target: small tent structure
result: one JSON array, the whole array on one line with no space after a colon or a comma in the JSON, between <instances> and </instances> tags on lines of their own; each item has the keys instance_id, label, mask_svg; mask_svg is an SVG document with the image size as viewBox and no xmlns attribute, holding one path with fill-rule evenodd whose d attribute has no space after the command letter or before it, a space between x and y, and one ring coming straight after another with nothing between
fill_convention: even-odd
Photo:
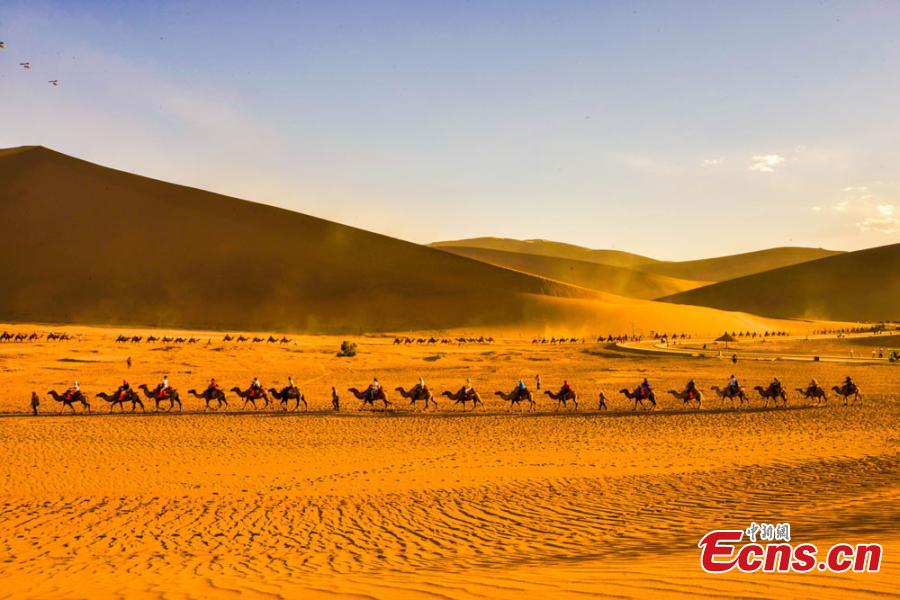
<instances>
[{"instance_id":1,"label":"small tent structure","mask_svg":"<svg viewBox=\"0 0 900 600\"><path fill-rule=\"evenodd\" d=\"M738 340L727 332L726 331L723 335L715 339L716 342L725 342L726 350L728 347L728 343L737 341Z\"/></svg>"}]
</instances>

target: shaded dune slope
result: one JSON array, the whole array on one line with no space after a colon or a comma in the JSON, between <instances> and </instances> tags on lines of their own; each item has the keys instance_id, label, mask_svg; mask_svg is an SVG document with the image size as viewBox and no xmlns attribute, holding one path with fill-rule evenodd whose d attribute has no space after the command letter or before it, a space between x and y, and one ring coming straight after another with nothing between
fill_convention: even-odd
<instances>
[{"instance_id":1,"label":"shaded dune slope","mask_svg":"<svg viewBox=\"0 0 900 600\"><path fill-rule=\"evenodd\" d=\"M670 296L662 299L667 302L705 306L728 310L737 310L781 318L806 318L848 320L900 320L900 243L833 256L714 284Z\"/></svg>"}]
</instances>

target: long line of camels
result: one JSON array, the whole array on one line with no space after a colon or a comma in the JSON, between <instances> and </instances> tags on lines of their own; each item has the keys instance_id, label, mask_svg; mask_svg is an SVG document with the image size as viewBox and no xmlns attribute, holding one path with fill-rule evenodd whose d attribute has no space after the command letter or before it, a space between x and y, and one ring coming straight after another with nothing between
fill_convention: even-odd
<instances>
[{"instance_id":1,"label":"long line of camels","mask_svg":"<svg viewBox=\"0 0 900 600\"><path fill-rule=\"evenodd\" d=\"M158 386L152 389L144 383L134 388L119 389L109 393L100 391L94 395L108 403L110 413L117 406L124 412L126 404L131 404L131 409L145 411L144 399L154 402L157 413L167 403L164 411L183 410L181 395L177 389ZM414 409L439 410L438 398L447 397L452 403L451 407L460 407L465 413L469 404L474 412L479 406L484 410L486 406L480 394L472 387L464 386L455 392L446 389L437 396L426 386L417 384L408 389L400 386L393 389ZM277 400L282 411L297 411L302 404L306 412L310 408L304 394L295 386L277 388L250 387L245 389L235 386L228 391L243 401L241 410L246 410L249 404L255 410L273 408ZM353 386L346 390L360 401L359 410L369 407L374 410L379 403L385 411L394 407L383 387L370 386L362 390ZM536 395L530 389L517 387L510 392L496 391L493 395L508 403L507 412L517 407L521 410L535 411L538 405ZM750 407L750 396L743 387L721 386L712 385L709 389L720 401L720 408L728 401L732 408ZM81 405L86 412L91 412L91 403L83 391L70 389L62 393L52 390L46 393L60 405L60 414L67 408L75 413L75 405ZM657 408L656 393L639 385L633 389L623 388L618 392L634 404L632 410L652 411ZM199 392L195 389L189 389L187 394L204 401L204 410L215 411L229 407L226 391L210 386ZM783 385L774 382L766 386L757 385L752 388L764 402L764 409L769 404L787 406L789 394ZM579 396L572 387L564 386L558 391L544 390L543 394L556 402L555 411L562 409L579 411ZM685 409L701 410L704 393L695 386L679 390L671 389L666 392L683 403ZM831 391L841 398L845 406L862 402L862 393L855 383L846 381L839 385L832 386ZM802 399L816 402L816 406L828 403L828 392L816 383L803 388L795 388ZM598 395L597 411L608 410L607 397L601 390ZM341 410L339 394L332 387L332 411ZM37 394L32 393L32 411L37 414L40 402Z\"/></svg>"}]
</instances>

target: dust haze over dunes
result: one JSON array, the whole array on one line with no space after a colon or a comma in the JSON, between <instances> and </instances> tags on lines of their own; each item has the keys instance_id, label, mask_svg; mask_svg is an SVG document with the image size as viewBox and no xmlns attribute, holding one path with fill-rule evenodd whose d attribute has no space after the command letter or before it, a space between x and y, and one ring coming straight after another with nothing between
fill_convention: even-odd
<instances>
[{"instance_id":1,"label":"dust haze over dunes","mask_svg":"<svg viewBox=\"0 0 900 600\"><path fill-rule=\"evenodd\" d=\"M105 168L40 147L9 149L0 154L0 221L11 225L0 239L0 253L7 257L0 269L6 291L0 299L0 318L7 320L208 327L269 328L322 331L345 331L467 326L522 320L536 297L591 298L591 292L462 258L440 251L301 214Z\"/></svg>"},{"instance_id":2,"label":"dust haze over dunes","mask_svg":"<svg viewBox=\"0 0 900 600\"><path fill-rule=\"evenodd\" d=\"M525 327L532 333L550 327L579 333L660 329L709 332L738 328L792 328L749 315L631 299L523 273L294 212L117 171L38 147L23 147L0 152L0 221L13 224L0 239L0 251L7 259L0 267L6 291L0 298L1 320L334 333L494 327ZM615 260L632 264L650 259L614 251Z\"/></svg>"},{"instance_id":3,"label":"dust haze over dunes","mask_svg":"<svg viewBox=\"0 0 900 600\"><path fill-rule=\"evenodd\" d=\"M437 246L448 252L492 264L596 290L633 298L652 299L673 294L700 286L703 282L675 278L607 264L550 256L462 246Z\"/></svg>"},{"instance_id":4,"label":"dust haze over dunes","mask_svg":"<svg viewBox=\"0 0 900 600\"><path fill-rule=\"evenodd\" d=\"M470 252L474 249L483 249L578 260L632 269L673 278L703 282L721 281L839 254L841 252L816 248L794 247L780 247L726 256L685 261L663 261L635 254L614 250L600 250L545 240L518 240L505 238L484 237L432 243L432 247L442 248L459 253Z\"/></svg>"},{"instance_id":5,"label":"dust haze over dunes","mask_svg":"<svg viewBox=\"0 0 900 600\"><path fill-rule=\"evenodd\" d=\"M668 302L706 306L729 310L751 311L755 314L784 318L855 320L900 320L900 243L833 256L718 283L673 295L663 299Z\"/></svg>"},{"instance_id":6,"label":"dust haze over dunes","mask_svg":"<svg viewBox=\"0 0 900 600\"><path fill-rule=\"evenodd\" d=\"M597 250L566 243L540 239L528 240L519 240L507 238L491 237L481 237L456 240L435 242L429 245L439 248L478 248L578 260L608 265L633 268L642 265L657 262L653 259L632 253L616 250Z\"/></svg>"}]
</instances>

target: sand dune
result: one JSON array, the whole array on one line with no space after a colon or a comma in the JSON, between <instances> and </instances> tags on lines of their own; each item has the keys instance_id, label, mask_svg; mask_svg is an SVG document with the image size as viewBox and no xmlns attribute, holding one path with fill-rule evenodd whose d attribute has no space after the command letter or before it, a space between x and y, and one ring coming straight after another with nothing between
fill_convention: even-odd
<instances>
[{"instance_id":1,"label":"sand dune","mask_svg":"<svg viewBox=\"0 0 900 600\"><path fill-rule=\"evenodd\" d=\"M304 335L288 347L221 344L175 347L113 344L117 330L81 327L72 342L0 345L0 454L0 482L6 491L0 510L0 574L8 597L205 597L239 593L251 597L361 595L367 597L570 597L588 594L647 597L708 596L844 598L851 591L879 595L895 593L900 462L895 448L898 382L886 374L895 367L753 361L626 356L598 344L532 347L527 340L502 339L493 346L440 348L399 347L382 337L360 338L360 354L352 360L333 356L340 338ZM184 414L110 415L98 404L96 415L23 417L30 391L80 378L85 390L112 389L124 374L135 382L155 380L165 370L180 389L203 384L212 373L227 384L247 382L254 374L277 386L291 373L311 400L312 413L200 413L201 403L191 398ZM878 575L708 576L698 568L696 543L710 528L740 526L762 519L791 522L794 540L820 544L842 541L883 543L886 563ZM469 376L485 396L537 371L551 388L568 379L582 397L582 414L557 413L543 396L538 414L507 414L497 398L489 398L485 413L461 415L445 404L436 413L360 413L348 400L341 414L326 413L330 388L364 383L376 372L390 389L424 376L435 389L454 388ZM850 373L867 392L864 408L810 408L793 398L789 409L721 410L711 399L700 413L684 411L674 399L661 395L660 414L635 414L614 390L649 376L658 390L680 386L691 376L704 386L724 380L734 369L748 385L778 376L791 388L816 375L824 384ZM600 389L611 397L608 414L592 412ZM130 371L123 365L126 354L135 360Z\"/></svg>"},{"instance_id":2,"label":"sand dune","mask_svg":"<svg viewBox=\"0 0 900 600\"><path fill-rule=\"evenodd\" d=\"M461 246L437 246L446 251L491 264L596 290L633 298L652 299L673 294L704 285L704 282L680 279L645 272L638 270L592 262L548 256Z\"/></svg>"},{"instance_id":3,"label":"sand dune","mask_svg":"<svg viewBox=\"0 0 900 600\"><path fill-rule=\"evenodd\" d=\"M779 247L752 252L706 259L676 262L658 262L642 266L644 271L668 276L701 281L722 281L740 277L841 254L840 252L816 248L794 247Z\"/></svg>"},{"instance_id":4,"label":"sand dune","mask_svg":"<svg viewBox=\"0 0 900 600\"><path fill-rule=\"evenodd\" d=\"M570 259L628 268L669 277L700 282L721 281L838 254L839 252L815 248L783 247L720 257L687 261L662 261L642 256L614 250L596 250L568 244L543 240L520 240L486 237L434 243L430 246L448 249L476 248Z\"/></svg>"},{"instance_id":5,"label":"sand dune","mask_svg":"<svg viewBox=\"0 0 900 600\"><path fill-rule=\"evenodd\" d=\"M482 237L431 243L431 247L446 248L454 247L471 248L478 248L569 259L629 268L656 262L654 259L627 252L615 250L597 250L575 245L547 240L519 240L506 238Z\"/></svg>"},{"instance_id":6,"label":"sand dune","mask_svg":"<svg viewBox=\"0 0 900 600\"><path fill-rule=\"evenodd\" d=\"M0 239L0 254L7 258L0 266L5 293L0 298L0 319L206 327L275 328L312 331L351 331L464 326L520 320L530 300L522 295L590 297L590 292L297 213L162 182L94 165L39 147L8 150L0 158L0 221L13 224Z\"/></svg>"},{"instance_id":7,"label":"sand dune","mask_svg":"<svg viewBox=\"0 0 900 600\"><path fill-rule=\"evenodd\" d=\"M833 256L719 283L676 294L663 299L668 302L716 307L727 310L741 310L774 317L855 320L900 320L900 304L896 301L900 293L900 243Z\"/></svg>"},{"instance_id":8,"label":"sand dune","mask_svg":"<svg viewBox=\"0 0 900 600\"><path fill-rule=\"evenodd\" d=\"M15 224L0 239L0 253L9 258L0 264L5 293L0 296L0 319L18 321L320 332L400 331L417 329L491 328L599 332L663 329L705 333L712 330L774 327L770 320L700 308L636 301L520 272L292 212L154 180L98 166L39 147L8 150L0 158L0 221Z\"/></svg>"}]
</instances>

